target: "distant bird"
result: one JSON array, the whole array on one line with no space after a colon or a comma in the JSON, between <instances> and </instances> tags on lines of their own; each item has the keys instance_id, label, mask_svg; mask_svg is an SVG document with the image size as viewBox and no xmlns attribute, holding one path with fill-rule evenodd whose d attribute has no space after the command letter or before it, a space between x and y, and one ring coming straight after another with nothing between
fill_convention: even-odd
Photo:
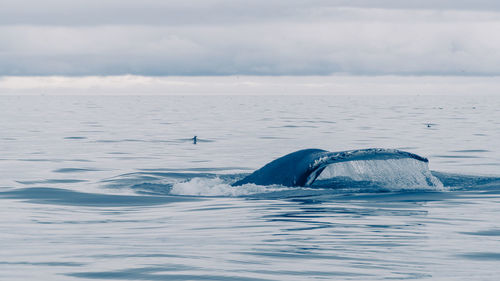
<instances>
[{"instance_id":1,"label":"distant bird","mask_svg":"<svg viewBox=\"0 0 500 281\"><path fill-rule=\"evenodd\" d=\"M197 144L197 136L195 136L191 139L193 140L193 144Z\"/></svg>"}]
</instances>

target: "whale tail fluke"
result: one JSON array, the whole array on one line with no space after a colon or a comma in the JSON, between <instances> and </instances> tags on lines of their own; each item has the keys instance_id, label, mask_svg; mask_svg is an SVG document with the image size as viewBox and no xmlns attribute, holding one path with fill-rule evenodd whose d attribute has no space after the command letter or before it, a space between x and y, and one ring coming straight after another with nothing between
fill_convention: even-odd
<instances>
[{"instance_id":1,"label":"whale tail fluke","mask_svg":"<svg viewBox=\"0 0 500 281\"><path fill-rule=\"evenodd\" d=\"M243 179L233 184L235 186L250 183L261 185L273 185L319 187L341 187L357 185L375 185L384 187L403 186L408 188L423 187L443 187L438 179L433 176L428 168L428 159L408 152L392 149L373 148L338 152L330 152L318 149L307 149L288 154L271 162Z\"/></svg>"}]
</instances>

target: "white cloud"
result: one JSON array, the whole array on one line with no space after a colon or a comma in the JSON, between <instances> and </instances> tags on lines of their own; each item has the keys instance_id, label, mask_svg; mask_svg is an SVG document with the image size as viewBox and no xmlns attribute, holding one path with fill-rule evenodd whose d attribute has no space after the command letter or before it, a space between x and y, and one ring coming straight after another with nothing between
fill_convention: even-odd
<instances>
[{"instance_id":1,"label":"white cloud","mask_svg":"<svg viewBox=\"0 0 500 281\"><path fill-rule=\"evenodd\" d=\"M191 1L78 1L33 1L31 6L7 0L0 11L0 75L248 75L320 75L341 74L364 75L500 75L500 38L494 35L500 31L500 4L494 1L480 1L473 5L466 1L286 1L225 1L221 0Z\"/></svg>"},{"instance_id":2,"label":"white cloud","mask_svg":"<svg viewBox=\"0 0 500 281\"><path fill-rule=\"evenodd\" d=\"M333 11L343 8L355 8L368 10L379 9L394 9L415 11L428 10L439 12L448 11L500 11L500 2L493 0L377 0L256 0L249 1L235 0L191 0L187 1L143 0L44 0L2 0L0 12L0 24L57 25L120 25L124 24L167 25L200 24L224 24L284 21L289 20L294 21L315 18L319 16L331 16Z\"/></svg>"},{"instance_id":3,"label":"white cloud","mask_svg":"<svg viewBox=\"0 0 500 281\"><path fill-rule=\"evenodd\" d=\"M437 23L405 22L395 24L384 22L336 22L245 24L229 26L184 26L180 27L150 26L98 26L88 27L18 26L0 27L0 60L0 75L114 75L129 74L152 75L225 75L238 74L261 75L327 75L332 73L418 75L428 74L447 75L495 75L500 73L500 38L492 35L500 31L500 21L471 23L453 22Z\"/></svg>"},{"instance_id":4,"label":"white cloud","mask_svg":"<svg viewBox=\"0 0 500 281\"><path fill-rule=\"evenodd\" d=\"M496 76L491 77L423 76L281 76L180 76L159 77L126 75L128 76L89 76L81 77L53 76L31 77L24 76L0 78L0 95L18 94L39 95L69 95L73 94L96 95L108 94L115 95L141 94L162 95L183 95L196 94L211 95L266 94L307 95L311 94L328 95L350 95L357 94L368 95L372 94L397 95L405 94L418 95L452 94L465 95L495 95L500 93L500 77Z\"/></svg>"}]
</instances>

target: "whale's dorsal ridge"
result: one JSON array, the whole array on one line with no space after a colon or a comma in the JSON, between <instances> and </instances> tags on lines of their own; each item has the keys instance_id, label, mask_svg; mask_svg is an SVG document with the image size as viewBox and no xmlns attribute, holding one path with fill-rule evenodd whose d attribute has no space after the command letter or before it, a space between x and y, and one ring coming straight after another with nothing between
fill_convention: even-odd
<instances>
[{"instance_id":1,"label":"whale's dorsal ridge","mask_svg":"<svg viewBox=\"0 0 500 281\"><path fill-rule=\"evenodd\" d=\"M250 175L232 185L236 186L248 183L252 183L260 185L266 185L279 184L287 186L300 186L305 184L312 168L311 164L325 153L329 153L327 151L319 149L304 149L286 155L275 160L267 164Z\"/></svg>"}]
</instances>

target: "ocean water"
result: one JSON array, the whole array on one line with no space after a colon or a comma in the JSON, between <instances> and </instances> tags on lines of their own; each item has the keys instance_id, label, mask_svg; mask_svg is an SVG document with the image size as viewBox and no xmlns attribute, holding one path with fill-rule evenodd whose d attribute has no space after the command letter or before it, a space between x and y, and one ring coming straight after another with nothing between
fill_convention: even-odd
<instances>
[{"instance_id":1,"label":"ocean water","mask_svg":"<svg viewBox=\"0 0 500 281\"><path fill-rule=\"evenodd\" d=\"M0 280L404 280L498 280L500 270L500 97L471 95L467 96L117 96L2 96L0 101ZM278 157L300 149L311 148L339 151L372 147L393 148L411 152L429 158L429 169L442 185L418 186L393 178L382 189L366 185L315 188L245 185L233 188L232 183ZM346 174L365 169L361 180L380 179L380 164L350 162L338 165ZM387 162L385 168L413 175L411 171L428 169L415 164ZM191 138L198 135L198 143L193 145ZM338 168L324 173L336 174Z\"/></svg>"}]
</instances>

